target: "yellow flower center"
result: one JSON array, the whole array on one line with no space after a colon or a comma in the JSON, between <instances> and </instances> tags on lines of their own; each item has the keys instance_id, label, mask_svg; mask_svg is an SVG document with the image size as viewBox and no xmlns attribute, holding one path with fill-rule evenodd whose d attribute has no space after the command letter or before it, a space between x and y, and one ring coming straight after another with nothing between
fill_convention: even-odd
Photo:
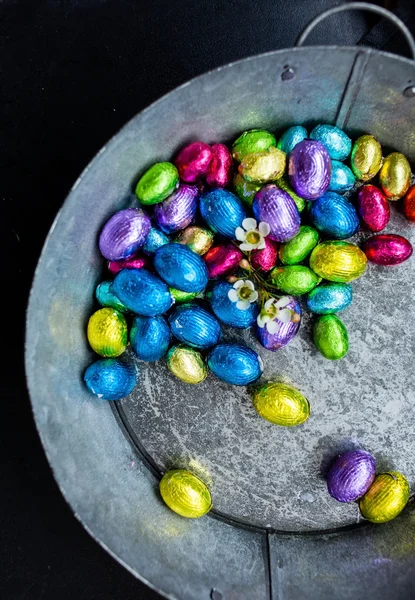
<instances>
[{"instance_id":1,"label":"yellow flower center","mask_svg":"<svg viewBox=\"0 0 415 600\"><path fill-rule=\"evenodd\" d=\"M246 234L246 240L248 243L253 245L259 243L261 238L259 232L252 230Z\"/></svg>"},{"instance_id":2,"label":"yellow flower center","mask_svg":"<svg viewBox=\"0 0 415 600\"><path fill-rule=\"evenodd\" d=\"M238 296L239 294L240 299L245 300L249 300L250 296L251 296L252 290L250 287L246 286L242 286L238 291Z\"/></svg>"}]
</instances>

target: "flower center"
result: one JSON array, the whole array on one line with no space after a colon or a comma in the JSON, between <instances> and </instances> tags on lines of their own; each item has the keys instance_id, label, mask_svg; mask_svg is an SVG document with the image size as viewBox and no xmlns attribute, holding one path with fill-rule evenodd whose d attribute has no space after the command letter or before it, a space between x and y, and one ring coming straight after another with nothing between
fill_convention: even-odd
<instances>
[{"instance_id":1,"label":"flower center","mask_svg":"<svg viewBox=\"0 0 415 600\"><path fill-rule=\"evenodd\" d=\"M246 241L250 244L256 244L260 242L261 237L259 233L259 232L252 230L246 234Z\"/></svg>"},{"instance_id":2,"label":"flower center","mask_svg":"<svg viewBox=\"0 0 415 600\"><path fill-rule=\"evenodd\" d=\"M238 291L238 293L239 297L243 300L249 300L250 297L252 293L252 289L250 287L246 286L242 286Z\"/></svg>"}]
</instances>

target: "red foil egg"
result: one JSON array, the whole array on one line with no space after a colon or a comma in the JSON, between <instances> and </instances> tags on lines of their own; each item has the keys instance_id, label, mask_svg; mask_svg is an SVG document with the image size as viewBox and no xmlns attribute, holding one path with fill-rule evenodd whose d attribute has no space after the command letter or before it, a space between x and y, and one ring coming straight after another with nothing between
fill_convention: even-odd
<instances>
[{"instance_id":1,"label":"red foil egg","mask_svg":"<svg viewBox=\"0 0 415 600\"><path fill-rule=\"evenodd\" d=\"M279 245L278 243L272 240L268 236L264 238L265 244L265 248L261 250L253 250L251 257L251 263L254 269L264 271L266 272L271 270L276 264L277 260Z\"/></svg>"},{"instance_id":2,"label":"red foil egg","mask_svg":"<svg viewBox=\"0 0 415 600\"><path fill-rule=\"evenodd\" d=\"M148 261L146 257L138 256L134 256L129 259L117 261L108 261L107 265L108 269L111 273L115 274L124 269L140 269L146 266Z\"/></svg>"},{"instance_id":3,"label":"red foil egg","mask_svg":"<svg viewBox=\"0 0 415 600\"><path fill-rule=\"evenodd\" d=\"M403 202L403 208L402 208L404 216L410 221L415 222L415 184L409 190L405 196Z\"/></svg>"},{"instance_id":4,"label":"red foil egg","mask_svg":"<svg viewBox=\"0 0 415 600\"><path fill-rule=\"evenodd\" d=\"M234 272L238 267L240 261L243 257L243 253L233 244L226 245L213 246L203 257L205 261L210 279L216 279L220 276Z\"/></svg>"},{"instance_id":5,"label":"red foil egg","mask_svg":"<svg viewBox=\"0 0 415 600\"><path fill-rule=\"evenodd\" d=\"M194 142L182 148L176 157L174 163L178 170L179 174L181 180L188 183L192 183L205 176L209 170L213 157L212 149L208 144L198 141L199 142Z\"/></svg>"},{"instance_id":6,"label":"red foil egg","mask_svg":"<svg viewBox=\"0 0 415 600\"><path fill-rule=\"evenodd\" d=\"M385 266L392 266L400 264L407 260L413 254L413 248L410 242L405 238L401 236L393 234L380 234L372 237L364 244L363 249L368 259L373 263Z\"/></svg>"},{"instance_id":7,"label":"red foil egg","mask_svg":"<svg viewBox=\"0 0 415 600\"><path fill-rule=\"evenodd\" d=\"M225 187L229 185L232 179L233 163L232 155L228 149L224 144L214 144L211 146L212 154L212 160L208 171L206 175L206 182L213 187Z\"/></svg>"},{"instance_id":8,"label":"red foil egg","mask_svg":"<svg viewBox=\"0 0 415 600\"><path fill-rule=\"evenodd\" d=\"M390 218L390 208L389 203L384 194L375 185L365 185L359 190L357 207L360 217L371 231L376 232L382 231L388 223Z\"/></svg>"}]
</instances>

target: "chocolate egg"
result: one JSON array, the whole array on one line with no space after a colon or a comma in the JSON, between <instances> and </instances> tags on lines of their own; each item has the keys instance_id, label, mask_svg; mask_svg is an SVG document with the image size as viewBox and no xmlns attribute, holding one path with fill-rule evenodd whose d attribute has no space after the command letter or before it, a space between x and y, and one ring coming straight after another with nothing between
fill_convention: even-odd
<instances>
[{"instance_id":1,"label":"chocolate egg","mask_svg":"<svg viewBox=\"0 0 415 600\"><path fill-rule=\"evenodd\" d=\"M127 323L125 317L119 312L112 308L107 307L98 310L89 318L87 329L87 335L88 341L92 349L98 354L104 357L111 358L117 357L125 351L128 339Z\"/></svg>"},{"instance_id":2,"label":"chocolate egg","mask_svg":"<svg viewBox=\"0 0 415 600\"><path fill-rule=\"evenodd\" d=\"M316 318L313 329L313 337L316 347L325 358L331 360L338 360L344 357L348 351L349 346L347 330L345 326L337 316L333 314L326 314Z\"/></svg>"},{"instance_id":3,"label":"chocolate egg","mask_svg":"<svg viewBox=\"0 0 415 600\"><path fill-rule=\"evenodd\" d=\"M213 159L213 155L211 147L207 144L201 141L197 141L189 144L180 150L174 162L178 170L180 178L183 181L189 183L195 182L207 174Z\"/></svg>"},{"instance_id":4,"label":"chocolate egg","mask_svg":"<svg viewBox=\"0 0 415 600\"><path fill-rule=\"evenodd\" d=\"M147 258L139 255L135 255L128 259L116 261L108 261L107 266L108 270L113 274L117 273L124 269L140 269L147 266L148 260Z\"/></svg>"},{"instance_id":5,"label":"chocolate egg","mask_svg":"<svg viewBox=\"0 0 415 600\"><path fill-rule=\"evenodd\" d=\"M208 281L208 273L205 263L201 257L185 245L174 243L169 243L159 248L154 255L154 267L160 277L170 286L186 292L200 292L204 290Z\"/></svg>"},{"instance_id":6,"label":"chocolate egg","mask_svg":"<svg viewBox=\"0 0 415 600\"><path fill-rule=\"evenodd\" d=\"M287 192L294 201L296 205L299 212L301 213L304 209L306 205L306 201L302 198L296 194L289 184L287 178L284 176L275 181L275 185L280 188Z\"/></svg>"},{"instance_id":7,"label":"chocolate egg","mask_svg":"<svg viewBox=\"0 0 415 600\"><path fill-rule=\"evenodd\" d=\"M327 477L327 486L330 495L340 502L353 502L362 497L367 491L371 485L375 477L375 459L370 453L364 450L359 449L349 451L338 457L330 467Z\"/></svg>"},{"instance_id":8,"label":"chocolate egg","mask_svg":"<svg viewBox=\"0 0 415 600\"><path fill-rule=\"evenodd\" d=\"M115 213L107 222L103 228L99 238L99 248L102 255L110 261L116 261L126 259L134 255L145 242L151 227L151 223L149 218L141 209L129 208Z\"/></svg>"},{"instance_id":9,"label":"chocolate egg","mask_svg":"<svg viewBox=\"0 0 415 600\"><path fill-rule=\"evenodd\" d=\"M300 226L300 215L294 201L289 194L275 185L269 184L260 189L255 196L253 204L253 212L255 217L258 222L265 222L269 224L270 228L269 238L278 242L285 242L290 240L298 233Z\"/></svg>"},{"instance_id":10,"label":"chocolate egg","mask_svg":"<svg viewBox=\"0 0 415 600\"><path fill-rule=\"evenodd\" d=\"M173 511L183 517L190 518L199 518L208 513L212 507L212 502L210 493L206 485L197 476L190 472L185 470L170 470L164 474L160 482L160 493L167 506Z\"/></svg>"},{"instance_id":11,"label":"chocolate egg","mask_svg":"<svg viewBox=\"0 0 415 600\"><path fill-rule=\"evenodd\" d=\"M364 244L363 249L369 261L379 265L388 266L398 265L410 258L413 252L413 248L410 242L405 238L401 236L393 234L379 234L368 239Z\"/></svg>"},{"instance_id":12,"label":"chocolate egg","mask_svg":"<svg viewBox=\"0 0 415 600\"><path fill-rule=\"evenodd\" d=\"M362 515L368 520L374 523L384 523L390 521L398 516L405 507L409 499L410 490L408 482L404 475L396 471L393 471L377 475L369 489L360 501L359 506Z\"/></svg>"},{"instance_id":13,"label":"chocolate egg","mask_svg":"<svg viewBox=\"0 0 415 600\"><path fill-rule=\"evenodd\" d=\"M304 127L297 125L299 126L293 126L287 129L281 136L276 147L284 152L284 153L289 154L296 145L308 137L307 131Z\"/></svg>"},{"instance_id":14,"label":"chocolate egg","mask_svg":"<svg viewBox=\"0 0 415 600\"><path fill-rule=\"evenodd\" d=\"M99 284L96 289L95 294L97 300L100 305L104 307L108 307L113 308L121 313L125 313L129 312L127 307L119 300L115 294L111 291L112 281L104 281Z\"/></svg>"},{"instance_id":15,"label":"chocolate egg","mask_svg":"<svg viewBox=\"0 0 415 600\"><path fill-rule=\"evenodd\" d=\"M415 222L415 185L410 188L405 196L402 209L404 216L410 221Z\"/></svg>"},{"instance_id":16,"label":"chocolate egg","mask_svg":"<svg viewBox=\"0 0 415 600\"><path fill-rule=\"evenodd\" d=\"M359 180L367 181L375 176L381 168L382 162L382 150L378 141L372 135L363 135L354 142L351 155L351 167L354 174Z\"/></svg>"},{"instance_id":17,"label":"chocolate egg","mask_svg":"<svg viewBox=\"0 0 415 600\"><path fill-rule=\"evenodd\" d=\"M256 326L256 333L259 341L263 347L270 351L276 351L284 347L294 339L300 327L302 311L299 302L294 297L290 296L289 301L286 307L296 313L297 317L294 321L284 322L277 319L274 320L278 327L277 331L274 334L269 332L266 326L262 327Z\"/></svg>"},{"instance_id":18,"label":"chocolate egg","mask_svg":"<svg viewBox=\"0 0 415 600\"><path fill-rule=\"evenodd\" d=\"M219 188L203 193L200 199L200 208L201 216L213 232L221 234L225 237L234 239L235 235L235 229L241 225L246 216L246 211L240 199L232 193L226 190Z\"/></svg>"},{"instance_id":19,"label":"chocolate egg","mask_svg":"<svg viewBox=\"0 0 415 600\"><path fill-rule=\"evenodd\" d=\"M299 425L303 423L309 418L310 412L310 406L308 400L297 390L293 386L278 382L266 384L256 389L253 394L253 403L255 408L261 417L270 422L276 425L290 427Z\"/></svg>"},{"instance_id":20,"label":"chocolate egg","mask_svg":"<svg viewBox=\"0 0 415 600\"><path fill-rule=\"evenodd\" d=\"M399 152L395 152L390 154L385 158L379 174L379 180L383 191L388 200L394 201L403 197L409 189L411 181L411 168L409 163L405 156Z\"/></svg>"},{"instance_id":21,"label":"chocolate egg","mask_svg":"<svg viewBox=\"0 0 415 600\"><path fill-rule=\"evenodd\" d=\"M210 352L207 359L208 366L214 375L223 381L232 385L245 386L255 381L261 376L263 369L262 361L258 354L248 347L239 344L231 343L222 343L214 347Z\"/></svg>"},{"instance_id":22,"label":"chocolate egg","mask_svg":"<svg viewBox=\"0 0 415 600\"><path fill-rule=\"evenodd\" d=\"M164 318L160 315L152 317L144 317L138 316L133 319L132 326L130 332L130 339L131 345L138 358L144 361L151 362L159 360L167 352L170 341L170 330Z\"/></svg>"},{"instance_id":23,"label":"chocolate egg","mask_svg":"<svg viewBox=\"0 0 415 600\"><path fill-rule=\"evenodd\" d=\"M175 309L169 317L169 323L172 333L179 341L184 343L189 346L201 349L206 349L218 343L221 335L220 325L217 319L210 313L201 307L195 304L183 304Z\"/></svg>"},{"instance_id":24,"label":"chocolate egg","mask_svg":"<svg viewBox=\"0 0 415 600\"><path fill-rule=\"evenodd\" d=\"M319 124L310 133L310 139L318 141L322 143L328 151L330 158L341 161L346 159L350 154L352 147L352 141L341 129L335 126L327 124Z\"/></svg>"},{"instance_id":25,"label":"chocolate egg","mask_svg":"<svg viewBox=\"0 0 415 600\"><path fill-rule=\"evenodd\" d=\"M233 162L232 156L227 147L223 144L214 144L211 146L212 156L212 161L208 171L206 174L206 182L213 187L225 187L229 185L232 180Z\"/></svg>"},{"instance_id":26,"label":"chocolate egg","mask_svg":"<svg viewBox=\"0 0 415 600\"><path fill-rule=\"evenodd\" d=\"M259 311L257 303L251 303L247 310L242 310L237 307L237 303L230 300L228 294L231 289L233 289L233 285L225 281L216 281L207 296L213 311L217 318L225 324L236 328L245 329L250 327L255 323Z\"/></svg>"},{"instance_id":27,"label":"chocolate egg","mask_svg":"<svg viewBox=\"0 0 415 600\"><path fill-rule=\"evenodd\" d=\"M145 243L143 247L143 251L148 254L152 254L161 246L168 243L170 238L161 231L154 227L152 227L148 235Z\"/></svg>"},{"instance_id":28,"label":"chocolate egg","mask_svg":"<svg viewBox=\"0 0 415 600\"><path fill-rule=\"evenodd\" d=\"M327 190L341 193L350 190L354 186L356 182L356 178L351 170L348 166L341 162L337 160L332 160L332 169L330 181L329 186Z\"/></svg>"},{"instance_id":29,"label":"chocolate egg","mask_svg":"<svg viewBox=\"0 0 415 600\"><path fill-rule=\"evenodd\" d=\"M195 226L191 226L178 233L174 241L188 246L193 251L200 255L206 254L213 244L214 238L214 234L208 229Z\"/></svg>"},{"instance_id":30,"label":"chocolate egg","mask_svg":"<svg viewBox=\"0 0 415 600\"><path fill-rule=\"evenodd\" d=\"M130 394L136 385L136 370L134 365L118 359L102 359L96 361L87 368L84 376L84 380L89 391L100 399L107 400L118 400L123 398Z\"/></svg>"},{"instance_id":31,"label":"chocolate egg","mask_svg":"<svg viewBox=\"0 0 415 600\"><path fill-rule=\"evenodd\" d=\"M245 155L242 159L238 169L240 175L247 181L262 184L279 179L284 174L286 163L286 157L285 153L272 146L268 150Z\"/></svg>"},{"instance_id":32,"label":"chocolate egg","mask_svg":"<svg viewBox=\"0 0 415 600\"><path fill-rule=\"evenodd\" d=\"M318 244L319 234L317 230L310 226L302 225L299 230L296 236L288 242L280 246L279 253L279 258L284 265L294 265L300 263L309 255L313 248Z\"/></svg>"},{"instance_id":33,"label":"chocolate egg","mask_svg":"<svg viewBox=\"0 0 415 600\"><path fill-rule=\"evenodd\" d=\"M323 195L329 186L331 174L331 162L330 157L324 145L317 141L313 140L304 140L297 144L289 155L288 172L290 183L296 193L304 199L313 200Z\"/></svg>"},{"instance_id":34,"label":"chocolate egg","mask_svg":"<svg viewBox=\"0 0 415 600\"><path fill-rule=\"evenodd\" d=\"M321 277L317 276L310 268L302 265L291 265L289 266L275 267L271 272L271 281L280 290L288 294L301 295L309 292L320 283Z\"/></svg>"},{"instance_id":35,"label":"chocolate egg","mask_svg":"<svg viewBox=\"0 0 415 600\"><path fill-rule=\"evenodd\" d=\"M149 168L139 180L135 190L136 196L139 202L146 205L151 205L161 202L173 193L178 184L179 176L178 172L175 166L168 162L155 163L156 164Z\"/></svg>"},{"instance_id":36,"label":"chocolate egg","mask_svg":"<svg viewBox=\"0 0 415 600\"><path fill-rule=\"evenodd\" d=\"M255 183L246 181L239 173L236 173L233 179L233 188L236 194L242 201L251 206L255 195L258 190L261 189L262 185Z\"/></svg>"},{"instance_id":37,"label":"chocolate egg","mask_svg":"<svg viewBox=\"0 0 415 600\"><path fill-rule=\"evenodd\" d=\"M130 311L145 316L155 316L164 313L169 309L173 302L167 285L156 276L144 269L137 270L129 269L124 269L117 274L114 280L111 290Z\"/></svg>"},{"instance_id":38,"label":"chocolate egg","mask_svg":"<svg viewBox=\"0 0 415 600\"><path fill-rule=\"evenodd\" d=\"M234 272L238 269L239 263L243 256L242 252L233 244L229 244L225 245L213 246L204 257L210 279L215 279L226 274Z\"/></svg>"},{"instance_id":39,"label":"chocolate egg","mask_svg":"<svg viewBox=\"0 0 415 600\"><path fill-rule=\"evenodd\" d=\"M161 203L155 206L154 213L154 219L158 227L165 233L173 233L183 229L190 225L195 218L198 207L198 200L199 192L196 186L181 184L176 191Z\"/></svg>"},{"instance_id":40,"label":"chocolate egg","mask_svg":"<svg viewBox=\"0 0 415 600\"><path fill-rule=\"evenodd\" d=\"M319 276L329 281L343 283L347 283L361 276L366 271L367 258L363 251L355 245L347 242L339 241L327 241L317 245L312 252L310 258L310 267Z\"/></svg>"},{"instance_id":41,"label":"chocolate egg","mask_svg":"<svg viewBox=\"0 0 415 600\"><path fill-rule=\"evenodd\" d=\"M339 239L349 238L358 231L360 224L358 215L354 206L344 197L334 192L327 192L316 200L310 204L309 214L312 222L316 229L330 238Z\"/></svg>"},{"instance_id":42,"label":"chocolate egg","mask_svg":"<svg viewBox=\"0 0 415 600\"><path fill-rule=\"evenodd\" d=\"M264 237L265 249L251 251L251 264L254 269L262 271L267 272L272 269L275 265L277 260L279 244L269 238L269 236Z\"/></svg>"},{"instance_id":43,"label":"chocolate egg","mask_svg":"<svg viewBox=\"0 0 415 600\"><path fill-rule=\"evenodd\" d=\"M371 231L378 232L384 229L388 223L390 218L390 208L389 203L383 193L376 187L372 185L365 185L360 188L358 195L357 206L358 212L361 218Z\"/></svg>"},{"instance_id":44,"label":"chocolate egg","mask_svg":"<svg viewBox=\"0 0 415 600\"><path fill-rule=\"evenodd\" d=\"M267 131L259 129L254 129L242 133L232 145L232 156L239 162L243 159L245 155L258 152L265 151L272 147L276 147L276 140L273 134Z\"/></svg>"},{"instance_id":45,"label":"chocolate egg","mask_svg":"<svg viewBox=\"0 0 415 600\"><path fill-rule=\"evenodd\" d=\"M175 288L169 287L169 290L172 297L175 302L176 303L180 303L192 301L195 297L199 295L198 293L194 292L185 292L181 290L179 290Z\"/></svg>"},{"instance_id":46,"label":"chocolate egg","mask_svg":"<svg viewBox=\"0 0 415 600\"><path fill-rule=\"evenodd\" d=\"M320 285L312 290L308 295L306 300L308 309L312 312L318 314L330 314L340 312L350 306L352 302L353 294L352 286L348 284L338 283L334 283L330 284Z\"/></svg>"},{"instance_id":47,"label":"chocolate egg","mask_svg":"<svg viewBox=\"0 0 415 600\"><path fill-rule=\"evenodd\" d=\"M179 344L171 347L167 354L167 365L170 371L179 379L186 383L193 384L201 383L206 377L208 373L207 367L200 353L193 348L188 347L183 344Z\"/></svg>"}]
</instances>

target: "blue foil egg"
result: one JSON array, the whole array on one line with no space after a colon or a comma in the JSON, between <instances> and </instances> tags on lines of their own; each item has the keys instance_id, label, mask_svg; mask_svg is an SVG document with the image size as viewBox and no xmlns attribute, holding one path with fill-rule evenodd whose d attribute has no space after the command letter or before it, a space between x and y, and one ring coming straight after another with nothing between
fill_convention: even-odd
<instances>
[{"instance_id":1,"label":"blue foil egg","mask_svg":"<svg viewBox=\"0 0 415 600\"><path fill-rule=\"evenodd\" d=\"M153 254L160 247L165 244L169 243L169 239L167 235L161 231L154 227L152 227L148 235L145 243L143 247L143 251L148 254Z\"/></svg>"},{"instance_id":2,"label":"blue foil egg","mask_svg":"<svg viewBox=\"0 0 415 600\"><path fill-rule=\"evenodd\" d=\"M327 124L320 124L313 129L310 134L310 139L318 141L325 146L331 159L340 160L345 160L350 155L352 146L352 140L338 127Z\"/></svg>"},{"instance_id":3,"label":"blue foil egg","mask_svg":"<svg viewBox=\"0 0 415 600\"><path fill-rule=\"evenodd\" d=\"M334 239L345 239L350 237L358 231L360 223L356 209L346 198L334 192L327 192L322 196L310 204L309 212L310 216L313 225L322 233Z\"/></svg>"},{"instance_id":4,"label":"blue foil egg","mask_svg":"<svg viewBox=\"0 0 415 600\"><path fill-rule=\"evenodd\" d=\"M132 348L138 357L143 361L152 362L159 360L167 352L169 345L171 336L169 327L162 315L151 317L142 317L138 316L133 319L130 335L130 340Z\"/></svg>"},{"instance_id":5,"label":"blue foil egg","mask_svg":"<svg viewBox=\"0 0 415 600\"><path fill-rule=\"evenodd\" d=\"M348 166L341 162L336 160L332 160L332 169L330 181L328 189L329 191L340 192L344 192L351 189L356 183L356 178L351 170Z\"/></svg>"},{"instance_id":6,"label":"blue foil egg","mask_svg":"<svg viewBox=\"0 0 415 600\"><path fill-rule=\"evenodd\" d=\"M177 243L170 243L160 247L156 252L154 256L154 267L159 275L169 286L185 292L200 292L204 290L208 282L208 272L204 260L196 253L191 250L188 246Z\"/></svg>"},{"instance_id":7,"label":"blue foil egg","mask_svg":"<svg viewBox=\"0 0 415 600\"><path fill-rule=\"evenodd\" d=\"M352 302L353 294L352 286L350 284L334 283L332 284L322 285L315 287L307 296L306 301L308 309L312 312L318 314L330 314L339 312L349 307Z\"/></svg>"},{"instance_id":8,"label":"blue foil egg","mask_svg":"<svg viewBox=\"0 0 415 600\"><path fill-rule=\"evenodd\" d=\"M276 147L281 150L287 154L289 154L296 145L308 137L307 131L304 127L300 126L292 126L285 131L281 136Z\"/></svg>"},{"instance_id":9,"label":"blue foil egg","mask_svg":"<svg viewBox=\"0 0 415 600\"><path fill-rule=\"evenodd\" d=\"M136 384L136 371L135 366L122 360L116 359L102 359L96 361L87 368L84 376L84 380L89 391L100 399L107 400L118 400L130 394Z\"/></svg>"},{"instance_id":10,"label":"blue foil egg","mask_svg":"<svg viewBox=\"0 0 415 600\"><path fill-rule=\"evenodd\" d=\"M169 309L173 302L168 286L155 275L144 269L124 269L117 274L110 289L128 309L135 313L145 316L155 316L164 313Z\"/></svg>"},{"instance_id":11,"label":"blue foil egg","mask_svg":"<svg viewBox=\"0 0 415 600\"><path fill-rule=\"evenodd\" d=\"M169 317L169 324L173 335L180 341L192 347L200 349L206 349L218 343L221 333L220 325L217 319L210 313L198 305L189 303L177 307Z\"/></svg>"},{"instance_id":12,"label":"blue foil egg","mask_svg":"<svg viewBox=\"0 0 415 600\"><path fill-rule=\"evenodd\" d=\"M254 382L260 377L263 371L263 364L259 355L251 349L242 345L231 343L223 343L216 346L212 349L208 356L207 361L208 366L215 376L225 382L234 385L243 386Z\"/></svg>"},{"instance_id":13,"label":"blue foil egg","mask_svg":"<svg viewBox=\"0 0 415 600\"><path fill-rule=\"evenodd\" d=\"M115 294L111 291L112 281L102 281L97 287L95 293L96 298L99 304L104 307L110 307L115 309L120 312L125 313L129 312L129 310L118 298Z\"/></svg>"},{"instance_id":14,"label":"blue foil egg","mask_svg":"<svg viewBox=\"0 0 415 600\"><path fill-rule=\"evenodd\" d=\"M228 238L235 239L235 229L241 225L246 216L245 208L241 200L232 193L224 189L215 189L203 193L200 199L200 212L202 217L213 232L218 233Z\"/></svg>"},{"instance_id":15,"label":"blue foil egg","mask_svg":"<svg viewBox=\"0 0 415 600\"><path fill-rule=\"evenodd\" d=\"M256 321L259 312L258 303L252 303L247 310L241 310L237 307L237 303L231 301L228 296L228 292L233 288L232 284L222 280L216 282L208 293L207 297L214 313L219 320L225 324L236 328L245 329L251 327Z\"/></svg>"}]
</instances>

